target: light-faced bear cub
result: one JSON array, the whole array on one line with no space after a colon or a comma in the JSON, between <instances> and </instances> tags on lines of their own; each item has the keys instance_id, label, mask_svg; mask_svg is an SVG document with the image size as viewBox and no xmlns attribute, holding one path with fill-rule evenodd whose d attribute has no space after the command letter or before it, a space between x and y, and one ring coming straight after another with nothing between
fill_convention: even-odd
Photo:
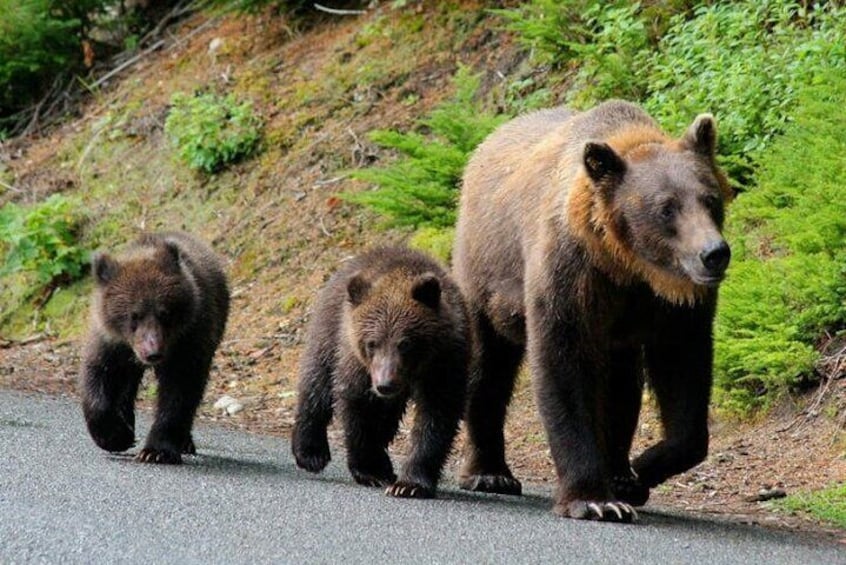
<instances>
[{"instance_id":1,"label":"light-faced bear cub","mask_svg":"<svg viewBox=\"0 0 846 565\"><path fill-rule=\"evenodd\" d=\"M355 481L368 486L384 486L392 497L432 498L457 430L464 406L468 363L472 343L466 308L456 285L436 262L420 252L400 247L375 248L347 262L327 283L316 299L300 370L296 420L291 444L298 466L312 472L320 472L331 460L326 430L336 408L344 429L349 469ZM397 480L387 451L410 398L416 405L410 453Z\"/></svg>"},{"instance_id":2,"label":"light-faced bear cub","mask_svg":"<svg viewBox=\"0 0 846 565\"><path fill-rule=\"evenodd\" d=\"M135 441L134 402L145 368L154 370L158 383L157 404L155 418L145 444L135 458L141 462L179 464L183 453L196 453L191 431L196 409L201 401L208 378L213 356L223 334L229 310L229 293L222 263L206 244L185 233L144 234L119 259L103 252L94 256L92 267L95 283L89 338L84 351L81 378L82 407L89 432L97 445L106 451L121 452L133 446Z\"/></svg>"},{"instance_id":3,"label":"light-faced bear cub","mask_svg":"<svg viewBox=\"0 0 846 565\"><path fill-rule=\"evenodd\" d=\"M530 113L501 126L474 152L464 175L454 257L454 273L479 332L480 362L471 372L467 414L468 442L460 478L462 488L519 495L522 487L509 470L504 457L503 423L519 365L526 351L538 404L559 478L554 509L561 516L618 521L633 520L633 506L645 504L650 488L702 461L708 450L708 411L712 374L712 328L719 286L730 260L730 249L721 234L725 204L732 192L715 161L716 129L711 115L699 115L680 139L672 139L637 105L612 100L583 113L561 108ZM639 413L644 377L656 396L665 436L630 463L629 454Z\"/></svg>"}]
</instances>

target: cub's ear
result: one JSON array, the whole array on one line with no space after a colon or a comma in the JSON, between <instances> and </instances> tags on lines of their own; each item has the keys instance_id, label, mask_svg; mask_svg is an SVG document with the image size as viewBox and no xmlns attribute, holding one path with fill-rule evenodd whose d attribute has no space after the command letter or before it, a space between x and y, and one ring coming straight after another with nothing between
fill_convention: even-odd
<instances>
[{"instance_id":1,"label":"cub's ear","mask_svg":"<svg viewBox=\"0 0 846 565\"><path fill-rule=\"evenodd\" d=\"M598 184L605 184L609 181L618 181L622 179L627 169L626 163L607 143L601 142L586 142L583 153L583 162L586 170L591 180Z\"/></svg>"},{"instance_id":2,"label":"cub's ear","mask_svg":"<svg viewBox=\"0 0 846 565\"><path fill-rule=\"evenodd\" d=\"M349 302L354 306L360 305L366 297L370 290L371 284L360 272L356 272L349 280L347 284L347 290Z\"/></svg>"},{"instance_id":3,"label":"cub's ear","mask_svg":"<svg viewBox=\"0 0 846 565\"><path fill-rule=\"evenodd\" d=\"M92 270L97 284L102 286L107 284L113 280L117 276L120 271L120 264L113 258L105 252L96 252L92 258Z\"/></svg>"},{"instance_id":4,"label":"cub's ear","mask_svg":"<svg viewBox=\"0 0 846 565\"><path fill-rule=\"evenodd\" d=\"M716 145L716 124L714 118L711 114L700 114L688 128L682 139L683 146L697 153L711 158L714 156Z\"/></svg>"},{"instance_id":5,"label":"cub's ear","mask_svg":"<svg viewBox=\"0 0 846 565\"><path fill-rule=\"evenodd\" d=\"M169 272L178 273L180 269L181 252L177 244L171 241L165 241L163 257L165 267Z\"/></svg>"},{"instance_id":6,"label":"cub's ear","mask_svg":"<svg viewBox=\"0 0 846 565\"><path fill-rule=\"evenodd\" d=\"M413 283L411 293L413 299L433 309L437 309L440 303L441 291L441 285L439 280L434 273L428 272L416 277Z\"/></svg>"}]
</instances>

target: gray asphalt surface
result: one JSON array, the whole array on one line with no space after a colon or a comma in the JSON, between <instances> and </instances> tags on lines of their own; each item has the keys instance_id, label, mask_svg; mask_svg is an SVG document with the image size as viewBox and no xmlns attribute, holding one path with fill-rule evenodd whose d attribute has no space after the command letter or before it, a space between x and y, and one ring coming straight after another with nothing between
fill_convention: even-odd
<instances>
[{"instance_id":1,"label":"gray asphalt surface","mask_svg":"<svg viewBox=\"0 0 846 565\"><path fill-rule=\"evenodd\" d=\"M78 406L70 400L0 391L0 563L565 563L828 564L846 564L846 547L741 525L710 521L646 509L637 525L600 524L555 518L550 512L550 492L536 489L521 498L464 493L448 481L439 499L428 501L390 499L379 490L355 486L343 465L342 454L333 451L333 461L322 475L311 475L296 468L285 440L251 435L199 424L194 434L199 453L178 467L136 464L130 457L102 453L89 439ZM149 420L142 416L140 434L145 433Z\"/></svg>"}]
</instances>

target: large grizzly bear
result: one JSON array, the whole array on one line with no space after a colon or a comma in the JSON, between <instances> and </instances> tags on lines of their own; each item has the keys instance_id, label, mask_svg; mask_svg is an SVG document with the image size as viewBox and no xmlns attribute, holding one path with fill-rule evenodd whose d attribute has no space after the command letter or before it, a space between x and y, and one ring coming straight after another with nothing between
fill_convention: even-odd
<instances>
[{"instance_id":1,"label":"large grizzly bear","mask_svg":"<svg viewBox=\"0 0 846 565\"><path fill-rule=\"evenodd\" d=\"M134 445L134 402L145 368L152 367L159 382L156 415L145 444L135 458L142 462L179 464L183 453L196 453L191 433L194 416L205 389L213 356L223 334L229 310L229 293L221 261L206 244L185 233L143 234L119 260L106 253L97 253L92 262L95 285L90 334L84 351L81 378L82 407L89 432L98 446L112 452L124 451Z\"/></svg>"},{"instance_id":2,"label":"large grizzly bear","mask_svg":"<svg viewBox=\"0 0 846 565\"><path fill-rule=\"evenodd\" d=\"M721 233L725 203L731 192L715 161L715 124L711 115L699 115L680 140L671 139L636 105L612 100L581 114L564 108L541 111L518 118L497 129L476 151L465 172L454 256L454 272L479 332L480 356L471 374L466 420L469 439L460 478L462 488L519 495L522 488L505 463L503 425L516 374L525 350L558 477L554 511L561 516L629 522L636 515L631 507L645 503L650 488L702 461L708 448L707 416L712 378L712 325L719 286L731 253ZM664 439L629 463L629 453L638 417L644 377L657 398L664 429Z\"/></svg>"},{"instance_id":3,"label":"large grizzly bear","mask_svg":"<svg viewBox=\"0 0 846 565\"><path fill-rule=\"evenodd\" d=\"M424 498L433 497L458 427L465 402L466 379L472 344L467 311L457 286L437 263L421 252L399 247L375 248L347 262L329 281L317 297L300 369L297 410L291 445L297 464L310 472L320 472L331 459L326 430L336 407L344 429L349 469L355 481L368 486L386 486L388 496ZM416 412L410 440L411 451L397 480L386 448L395 436L409 398L415 400Z\"/></svg>"}]
</instances>

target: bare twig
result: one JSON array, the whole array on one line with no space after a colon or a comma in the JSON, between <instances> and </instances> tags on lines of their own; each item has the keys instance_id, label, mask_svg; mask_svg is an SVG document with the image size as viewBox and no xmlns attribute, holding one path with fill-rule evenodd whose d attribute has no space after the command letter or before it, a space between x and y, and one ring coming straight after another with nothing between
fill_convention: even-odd
<instances>
[{"instance_id":1,"label":"bare twig","mask_svg":"<svg viewBox=\"0 0 846 565\"><path fill-rule=\"evenodd\" d=\"M0 187L6 188L7 189L13 192L21 194L25 192L21 189L20 189L1 180L0 181Z\"/></svg>"},{"instance_id":2,"label":"bare twig","mask_svg":"<svg viewBox=\"0 0 846 565\"><path fill-rule=\"evenodd\" d=\"M328 237L332 237L332 234L329 232L324 223L324 218L321 216L319 220L319 225L323 233Z\"/></svg>"},{"instance_id":3,"label":"bare twig","mask_svg":"<svg viewBox=\"0 0 846 565\"><path fill-rule=\"evenodd\" d=\"M366 13L366 10L356 10L340 9L330 8L317 3L314 3L313 5L315 9L329 14L336 15L362 15Z\"/></svg>"},{"instance_id":4,"label":"bare twig","mask_svg":"<svg viewBox=\"0 0 846 565\"><path fill-rule=\"evenodd\" d=\"M101 77L91 85L91 90L95 89L117 74L134 64L154 51L160 48L165 44L165 40L160 40L149 47L110 71Z\"/></svg>"}]
</instances>

